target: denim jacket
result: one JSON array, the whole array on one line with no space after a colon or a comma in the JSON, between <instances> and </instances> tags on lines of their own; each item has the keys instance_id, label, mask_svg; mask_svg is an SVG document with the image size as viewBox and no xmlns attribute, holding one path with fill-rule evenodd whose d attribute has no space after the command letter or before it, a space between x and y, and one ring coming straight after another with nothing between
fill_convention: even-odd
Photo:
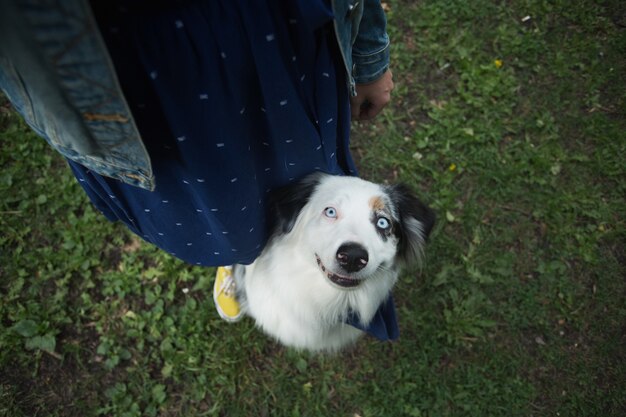
<instances>
[{"instance_id":1,"label":"denim jacket","mask_svg":"<svg viewBox=\"0 0 626 417\"><path fill-rule=\"evenodd\" d=\"M123 95L112 63L94 17L88 0L0 0L0 86L13 105L31 127L62 155L83 165L96 173L123 181L128 184L151 190L155 187L150 158ZM335 30L347 74L349 92L355 96L355 84L373 82L388 69L389 55L389 40L386 33L386 20L379 0L332 0Z\"/></svg>"}]
</instances>

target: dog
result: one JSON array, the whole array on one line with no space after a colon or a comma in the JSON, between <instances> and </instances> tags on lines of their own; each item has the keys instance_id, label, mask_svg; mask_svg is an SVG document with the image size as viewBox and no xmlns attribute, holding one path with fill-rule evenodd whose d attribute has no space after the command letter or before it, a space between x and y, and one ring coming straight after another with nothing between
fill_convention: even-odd
<instances>
[{"instance_id":1,"label":"dog","mask_svg":"<svg viewBox=\"0 0 626 417\"><path fill-rule=\"evenodd\" d=\"M316 173L308 176L296 184L280 189L273 196L271 215L275 221L273 234L259 257L250 265L235 265L233 271L238 299L245 314L252 317L261 329L284 345L301 350L319 351L337 351L355 342L364 332L346 324L346 318L355 313L364 327L371 321L379 307L389 296L401 269L418 263L422 257L425 243L435 221L434 212L424 204L404 185L391 186L375 184L359 178Z\"/></svg>"}]
</instances>

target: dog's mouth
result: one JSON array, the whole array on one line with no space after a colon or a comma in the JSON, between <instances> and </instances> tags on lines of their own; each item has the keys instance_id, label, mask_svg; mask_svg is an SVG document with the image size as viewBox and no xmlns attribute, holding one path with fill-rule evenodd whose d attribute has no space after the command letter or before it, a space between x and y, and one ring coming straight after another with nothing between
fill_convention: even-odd
<instances>
[{"instance_id":1,"label":"dog's mouth","mask_svg":"<svg viewBox=\"0 0 626 417\"><path fill-rule=\"evenodd\" d=\"M316 253L316 259L317 263L321 270L328 279L333 283L341 287L348 288L355 287L359 285L361 281L357 279L346 276L343 276L332 272L324 266L319 256Z\"/></svg>"}]
</instances>

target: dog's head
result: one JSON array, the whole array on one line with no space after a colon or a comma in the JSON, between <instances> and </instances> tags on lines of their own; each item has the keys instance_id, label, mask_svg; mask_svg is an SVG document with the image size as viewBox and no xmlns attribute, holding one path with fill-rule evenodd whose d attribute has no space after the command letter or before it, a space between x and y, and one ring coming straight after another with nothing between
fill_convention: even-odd
<instances>
[{"instance_id":1,"label":"dog's head","mask_svg":"<svg viewBox=\"0 0 626 417\"><path fill-rule=\"evenodd\" d=\"M435 218L434 212L418 200L408 187L402 185L384 186L365 181L355 177L343 177L317 173L309 176L297 184L281 189L274 195L273 216L277 221L276 234L288 234L297 240L297 244L310 251L311 260L316 262L321 272L330 284L339 289L356 289L370 277L384 275L390 271L394 271L398 265L410 265L419 261L424 244L433 226Z\"/></svg>"}]
</instances>

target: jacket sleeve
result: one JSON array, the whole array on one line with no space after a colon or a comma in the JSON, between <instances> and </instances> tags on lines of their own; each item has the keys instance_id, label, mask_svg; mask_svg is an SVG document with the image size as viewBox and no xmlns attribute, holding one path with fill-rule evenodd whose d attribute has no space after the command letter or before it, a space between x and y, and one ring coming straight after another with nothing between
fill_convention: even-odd
<instances>
[{"instance_id":1,"label":"jacket sleeve","mask_svg":"<svg viewBox=\"0 0 626 417\"><path fill-rule=\"evenodd\" d=\"M380 0L365 0L364 5L363 14L360 22L357 36L353 46L352 52L353 66L354 64L353 74L357 84L364 84L372 82L379 78L389 68L389 49L390 43L388 35L386 31L386 18Z\"/></svg>"}]
</instances>

